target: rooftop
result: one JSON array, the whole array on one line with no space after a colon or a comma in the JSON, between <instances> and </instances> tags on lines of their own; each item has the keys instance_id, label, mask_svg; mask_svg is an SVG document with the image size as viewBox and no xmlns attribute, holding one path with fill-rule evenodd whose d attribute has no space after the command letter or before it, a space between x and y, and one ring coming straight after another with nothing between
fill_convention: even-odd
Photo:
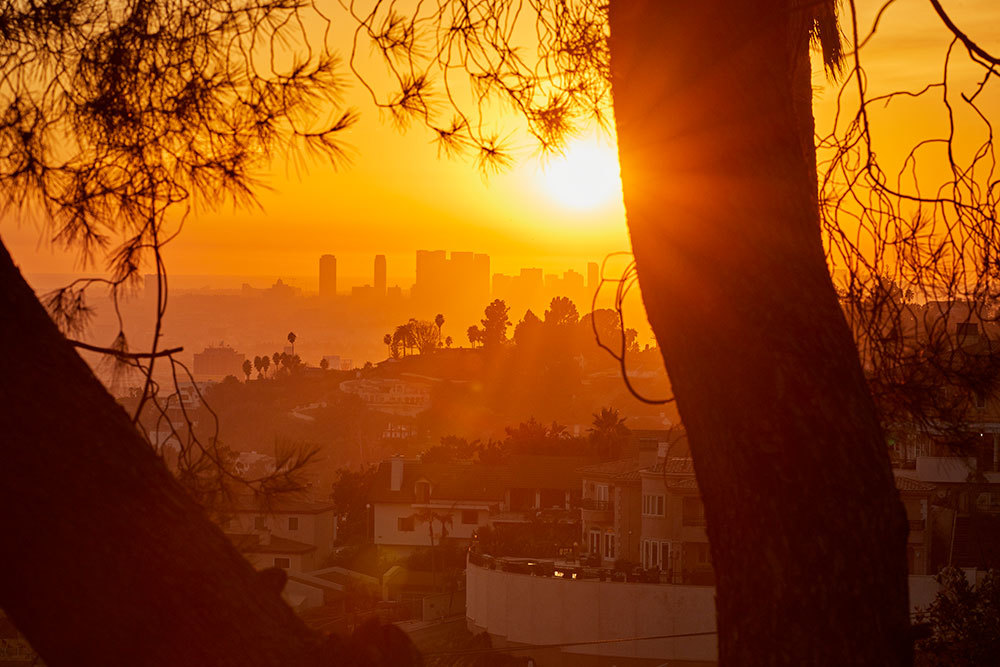
<instances>
[{"instance_id":1,"label":"rooftop","mask_svg":"<svg viewBox=\"0 0 1000 667\"><path fill-rule=\"evenodd\" d=\"M582 480L578 470L581 465L594 462L594 458L548 456L514 455L503 464L491 465L470 462L426 463L416 460L403 460L403 476L400 491L390 489L391 461L382 461L376 474L372 496L373 502L389 502L412 503L415 499L415 483L424 479L432 484L431 497L435 500L498 502L503 500L508 489L536 489L577 490Z\"/></svg>"},{"instance_id":2,"label":"rooftop","mask_svg":"<svg viewBox=\"0 0 1000 667\"><path fill-rule=\"evenodd\" d=\"M318 500L302 496L297 497L281 495L271 498L264 496L242 495L234 498L226 509L230 512L239 513L272 514L317 514L334 510L333 500Z\"/></svg>"},{"instance_id":3,"label":"rooftop","mask_svg":"<svg viewBox=\"0 0 1000 667\"><path fill-rule=\"evenodd\" d=\"M268 544L261 544L259 534L249 533L251 534L226 534L240 552L246 553L269 554L299 554L314 551L316 546L281 537L271 536Z\"/></svg>"},{"instance_id":4,"label":"rooftop","mask_svg":"<svg viewBox=\"0 0 1000 667\"><path fill-rule=\"evenodd\" d=\"M639 480L639 472L645 467L637 456L581 467L576 470L583 477L622 481Z\"/></svg>"}]
</instances>

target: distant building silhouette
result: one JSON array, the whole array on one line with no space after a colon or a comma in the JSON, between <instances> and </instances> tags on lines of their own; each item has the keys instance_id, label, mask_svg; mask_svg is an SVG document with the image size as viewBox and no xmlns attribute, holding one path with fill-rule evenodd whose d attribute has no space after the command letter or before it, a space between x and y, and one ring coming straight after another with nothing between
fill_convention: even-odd
<instances>
[{"instance_id":1,"label":"distant building silhouette","mask_svg":"<svg viewBox=\"0 0 1000 667\"><path fill-rule=\"evenodd\" d=\"M229 374L238 377L243 374L242 367L245 355L221 343L217 346L210 346L201 352L194 354L193 374L197 377L223 378Z\"/></svg>"},{"instance_id":2,"label":"distant building silhouette","mask_svg":"<svg viewBox=\"0 0 1000 667\"><path fill-rule=\"evenodd\" d=\"M587 269L588 274L587 281L587 288L591 291L596 289L600 281L600 272L599 265L595 262L588 262Z\"/></svg>"},{"instance_id":3,"label":"distant building silhouette","mask_svg":"<svg viewBox=\"0 0 1000 667\"><path fill-rule=\"evenodd\" d=\"M490 293L490 260L488 255L469 252L452 252L450 258L444 250L428 251L419 249L416 253L416 281L411 291L411 296L420 302L439 304L443 308L462 303L483 303L488 301Z\"/></svg>"},{"instance_id":4,"label":"distant building silhouette","mask_svg":"<svg viewBox=\"0 0 1000 667\"><path fill-rule=\"evenodd\" d=\"M387 286L386 281L387 267L385 255L380 254L375 256L374 265L374 288L378 296L385 295Z\"/></svg>"},{"instance_id":5,"label":"distant building silhouette","mask_svg":"<svg viewBox=\"0 0 1000 667\"><path fill-rule=\"evenodd\" d=\"M336 296L337 292L337 264L335 255L325 254L320 257L319 264L319 292L321 297L328 298L332 298Z\"/></svg>"},{"instance_id":6,"label":"distant building silhouette","mask_svg":"<svg viewBox=\"0 0 1000 667\"><path fill-rule=\"evenodd\" d=\"M286 300L301 294L301 289L287 284L279 277L274 284L269 288L261 289L252 287L249 283L243 283L241 290L241 294L246 297L262 296L268 298L278 300Z\"/></svg>"}]
</instances>

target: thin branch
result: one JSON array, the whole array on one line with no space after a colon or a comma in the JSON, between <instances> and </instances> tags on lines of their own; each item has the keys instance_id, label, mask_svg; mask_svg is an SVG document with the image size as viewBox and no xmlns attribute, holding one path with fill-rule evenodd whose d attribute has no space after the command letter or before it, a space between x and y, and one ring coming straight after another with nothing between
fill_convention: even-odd
<instances>
[{"instance_id":1,"label":"thin branch","mask_svg":"<svg viewBox=\"0 0 1000 667\"><path fill-rule=\"evenodd\" d=\"M149 359L157 357L168 357L183 351L184 347L178 347L165 349L153 352L127 352L111 348L96 346L77 340L67 339L70 344L78 348L123 359L130 359L134 360L143 359Z\"/></svg>"}]
</instances>

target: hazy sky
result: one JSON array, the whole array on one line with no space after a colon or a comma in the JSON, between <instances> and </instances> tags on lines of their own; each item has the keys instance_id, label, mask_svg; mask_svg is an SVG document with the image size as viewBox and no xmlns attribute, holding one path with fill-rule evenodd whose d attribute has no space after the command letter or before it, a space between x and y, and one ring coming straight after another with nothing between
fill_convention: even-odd
<instances>
[{"instance_id":1,"label":"hazy sky","mask_svg":"<svg viewBox=\"0 0 1000 667\"><path fill-rule=\"evenodd\" d=\"M410 286L415 248L484 251L493 257L493 271L511 272L522 266L540 266L548 270L583 269L587 260L596 260L610 252L629 249L624 213L617 187L599 203L568 205L566 187L550 184L529 142L521 142L520 159L513 169L485 181L469 160L440 158L428 132L418 126L405 133L395 130L365 98L355 83L345 103L361 112L362 121L345 136L353 160L338 170L314 161L305 172L279 162L264 179L272 189L259 194L263 211L223 210L195 215L167 253L168 270L178 274L216 274L270 276L309 276L315 274L318 255L329 252L338 256L341 276L368 275L375 252L389 254L389 280ZM886 86L914 85L939 75L948 37L926 0L899 0L886 12L878 35L866 53L872 93ZM63 273L77 269L75 258L40 241L37 229L31 223L19 226L6 219L0 232L25 273ZM944 2L958 23L993 52L1000 52L1000 4L993 0ZM920 110L882 127L890 143L924 132L941 119L932 112L924 115ZM600 158L600 145L610 146L612 139L594 134L581 137L598 156L578 159L599 172L596 182L614 180L613 158ZM828 126L834 94L829 88L819 93L816 112L819 128ZM860 10L860 25L870 27L875 5L866 1ZM582 191L593 194L593 182Z\"/></svg>"}]
</instances>

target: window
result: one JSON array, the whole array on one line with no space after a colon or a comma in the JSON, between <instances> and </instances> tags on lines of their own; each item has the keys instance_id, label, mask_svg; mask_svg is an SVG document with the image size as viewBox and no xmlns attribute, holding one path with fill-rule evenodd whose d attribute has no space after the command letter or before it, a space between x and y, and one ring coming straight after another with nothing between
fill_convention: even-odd
<instances>
[{"instance_id":1,"label":"window","mask_svg":"<svg viewBox=\"0 0 1000 667\"><path fill-rule=\"evenodd\" d=\"M590 532L589 553L596 555L600 555L601 549L601 536L599 531L595 530Z\"/></svg>"},{"instance_id":2,"label":"window","mask_svg":"<svg viewBox=\"0 0 1000 667\"><path fill-rule=\"evenodd\" d=\"M414 517L411 516L407 517L399 517L397 520L397 530L400 532L410 532L414 531Z\"/></svg>"},{"instance_id":3,"label":"window","mask_svg":"<svg viewBox=\"0 0 1000 667\"><path fill-rule=\"evenodd\" d=\"M971 341L978 339L979 331L978 323L972 322L962 322L957 323L956 330L957 337L962 341L962 339L968 339Z\"/></svg>"},{"instance_id":4,"label":"window","mask_svg":"<svg viewBox=\"0 0 1000 667\"><path fill-rule=\"evenodd\" d=\"M425 503L428 501L430 494L430 483L426 481L421 481L416 483L415 488L416 503Z\"/></svg>"},{"instance_id":5,"label":"window","mask_svg":"<svg viewBox=\"0 0 1000 667\"><path fill-rule=\"evenodd\" d=\"M274 557L274 567L285 569L290 569L290 559L286 557Z\"/></svg>"},{"instance_id":6,"label":"window","mask_svg":"<svg viewBox=\"0 0 1000 667\"><path fill-rule=\"evenodd\" d=\"M299 521L298 517L288 517L288 531L297 531L299 528Z\"/></svg>"},{"instance_id":7,"label":"window","mask_svg":"<svg viewBox=\"0 0 1000 667\"><path fill-rule=\"evenodd\" d=\"M256 516L254 520L254 530L263 530L267 528L266 521L266 516Z\"/></svg>"},{"instance_id":8,"label":"window","mask_svg":"<svg viewBox=\"0 0 1000 667\"><path fill-rule=\"evenodd\" d=\"M649 516L664 516L664 496L660 495L643 495L643 514Z\"/></svg>"},{"instance_id":9,"label":"window","mask_svg":"<svg viewBox=\"0 0 1000 667\"><path fill-rule=\"evenodd\" d=\"M595 486L596 495L596 499L600 502L608 502L609 498L609 489L608 485L599 484Z\"/></svg>"},{"instance_id":10,"label":"window","mask_svg":"<svg viewBox=\"0 0 1000 667\"><path fill-rule=\"evenodd\" d=\"M661 562L661 543L653 540L643 540L642 561L643 567L647 569L656 569L660 568Z\"/></svg>"},{"instance_id":11,"label":"window","mask_svg":"<svg viewBox=\"0 0 1000 667\"><path fill-rule=\"evenodd\" d=\"M607 532L604 537L604 559L615 559L615 534L612 532Z\"/></svg>"},{"instance_id":12,"label":"window","mask_svg":"<svg viewBox=\"0 0 1000 667\"><path fill-rule=\"evenodd\" d=\"M462 516L461 518L462 524L469 525L474 525L478 523L478 514L479 514L477 510L462 510Z\"/></svg>"}]
</instances>

